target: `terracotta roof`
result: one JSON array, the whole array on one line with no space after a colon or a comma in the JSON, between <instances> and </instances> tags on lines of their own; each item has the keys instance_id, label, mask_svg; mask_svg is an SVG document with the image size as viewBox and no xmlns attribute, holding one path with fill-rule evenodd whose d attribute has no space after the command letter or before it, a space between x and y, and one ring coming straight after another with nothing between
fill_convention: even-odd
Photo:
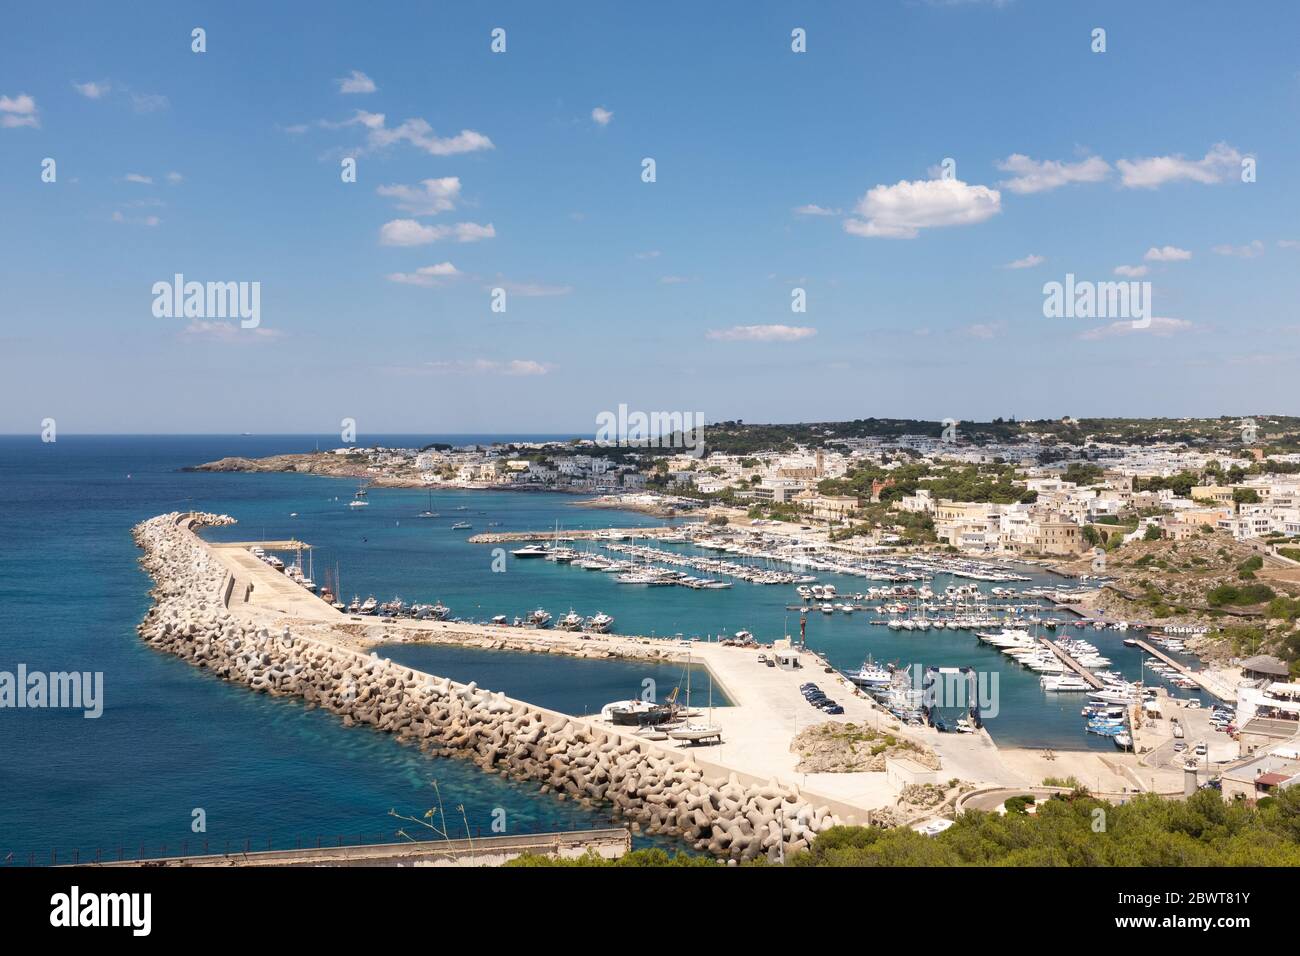
<instances>
[{"instance_id":1,"label":"terracotta roof","mask_svg":"<svg viewBox=\"0 0 1300 956\"><path fill-rule=\"evenodd\" d=\"M1291 778L1288 775L1279 773L1266 773L1258 776L1255 780L1256 785L1275 786L1284 782Z\"/></svg>"}]
</instances>

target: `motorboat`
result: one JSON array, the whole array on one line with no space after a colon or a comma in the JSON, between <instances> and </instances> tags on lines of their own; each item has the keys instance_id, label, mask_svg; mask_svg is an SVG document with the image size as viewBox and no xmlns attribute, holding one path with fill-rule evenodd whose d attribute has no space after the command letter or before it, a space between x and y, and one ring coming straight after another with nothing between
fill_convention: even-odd
<instances>
[{"instance_id":1,"label":"motorboat","mask_svg":"<svg viewBox=\"0 0 1300 956\"><path fill-rule=\"evenodd\" d=\"M1087 692L1091 686L1079 676L1072 674L1063 674L1061 675L1046 675L1039 681L1044 691L1061 692Z\"/></svg>"},{"instance_id":2,"label":"motorboat","mask_svg":"<svg viewBox=\"0 0 1300 956\"><path fill-rule=\"evenodd\" d=\"M529 614L527 618L527 623L536 627L543 628L548 626L551 620L551 614L544 609L538 608Z\"/></svg>"},{"instance_id":3,"label":"motorboat","mask_svg":"<svg viewBox=\"0 0 1300 956\"><path fill-rule=\"evenodd\" d=\"M574 631L578 630L583 626L584 618L571 608L570 612L562 617L557 625L561 630L570 631Z\"/></svg>"},{"instance_id":4,"label":"motorboat","mask_svg":"<svg viewBox=\"0 0 1300 956\"><path fill-rule=\"evenodd\" d=\"M465 521L455 522L451 527L452 530L464 530L472 528L472 524Z\"/></svg>"},{"instance_id":5,"label":"motorboat","mask_svg":"<svg viewBox=\"0 0 1300 956\"><path fill-rule=\"evenodd\" d=\"M522 559L535 558L545 558L549 552L549 549L542 545L534 544L510 551L513 557Z\"/></svg>"},{"instance_id":6,"label":"motorboat","mask_svg":"<svg viewBox=\"0 0 1300 956\"><path fill-rule=\"evenodd\" d=\"M603 612L596 612L598 613L587 619L586 624L587 628L596 633L605 633L611 628L614 622L614 618Z\"/></svg>"}]
</instances>

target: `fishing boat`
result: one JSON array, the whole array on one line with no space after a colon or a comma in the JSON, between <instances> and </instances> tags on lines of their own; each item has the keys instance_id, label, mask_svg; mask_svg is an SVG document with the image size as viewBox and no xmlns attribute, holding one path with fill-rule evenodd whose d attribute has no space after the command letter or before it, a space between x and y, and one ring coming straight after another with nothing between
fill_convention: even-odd
<instances>
[{"instance_id":1,"label":"fishing boat","mask_svg":"<svg viewBox=\"0 0 1300 956\"><path fill-rule=\"evenodd\" d=\"M452 530L464 530L472 528L472 524L465 521L455 522L451 527Z\"/></svg>"},{"instance_id":2,"label":"fishing boat","mask_svg":"<svg viewBox=\"0 0 1300 956\"><path fill-rule=\"evenodd\" d=\"M586 624L587 628L596 633L604 633L610 630L614 622L614 618L603 612L596 612L598 613L587 619Z\"/></svg>"},{"instance_id":3,"label":"fishing boat","mask_svg":"<svg viewBox=\"0 0 1300 956\"><path fill-rule=\"evenodd\" d=\"M527 618L527 623L538 628L544 628L548 626L552 618L551 614L542 608L538 608L529 614Z\"/></svg>"},{"instance_id":4,"label":"fishing boat","mask_svg":"<svg viewBox=\"0 0 1300 956\"><path fill-rule=\"evenodd\" d=\"M574 631L578 630L583 626L584 620L582 615L578 614L571 608L570 612L562 617L557 625L561 630L568 631Z\"/></svg>"},{"instance_id":5,"label":"fishing boat","mask_svg":"<svg viewBox=\"0 0 1300 956\"><path fill-rule=\"evenodd\" d=\"M670 721L675 715L675 708L670 705L636 699L612 702L604 706L600 713L600 719L620 726L652 726Z\"/></svg>"},{"instance_id":6,"label":"fishing boat","mask_svg":"<svg viewBox=\"0 0 1300 956\"><path fill-rule=\"evenodd\" d=\"M366 614L375 614L378 608L378 603L375 597L371 595L360 605L359 613Z\"/></svg>"},{"instance_id":7,"label":"fishing boat","mask_svg":"<svg viewBox=\"0 0 1300 956\"><path fill-rule=\"evenodd\" d=\"M865 689L887 689L893 681L893 673L887 669L875 664L869 656L856 672L845 671L845 676L856 685Z\"/></svg>"}]
</instances>

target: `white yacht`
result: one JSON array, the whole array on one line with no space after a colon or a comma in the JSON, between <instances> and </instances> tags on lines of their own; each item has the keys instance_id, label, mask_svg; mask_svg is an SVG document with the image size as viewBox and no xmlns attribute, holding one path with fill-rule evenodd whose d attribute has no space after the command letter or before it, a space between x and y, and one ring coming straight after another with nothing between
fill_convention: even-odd
<instances>
[{"instance_id":1,"label":"white yacht","mask_svg":"<svg viewBox=\"0 0 1300 956\"><path fill-rule=\"evenodd\" d=\"M1040 681L1043 690L1055 692L1087 692L1091 686L1079 676L1072 674L1063 674L1061 675L1045 675Z\"/></svg>"},{"instance_id":2,"label":"white yacht","mask_svg":"<svg viewBox=\"0 0 1300 956\"><path fill-rule=\"evenodd\" d=\"M513 557L522 559L533 558L543 558L547 556L548 550L544 545L533 544L510 551Z\"/></svg>"},{"instance_id":3,"label":"white yacht","mask_svg":"<svg viewBox=\"0 0 1300 956\"><path fill-rule=\"evenodd\" d=\"M596 633L605 633L611 628L614 622L614 618L603 612L598 612L586 621L587 628Z\"/></svg>"},{"instance_id":4,"label":"white yacht","mask_svg":"<svg viewBox=\"0 0 1300 956\"><path fill-rule=\"evenodd\" d=\"M578 630L583 626L584 620L582 616L578 614L571 608L570 612L561 618L557 625L561 630L570 631L574 631Z\"/></svg>"}]
</instances>

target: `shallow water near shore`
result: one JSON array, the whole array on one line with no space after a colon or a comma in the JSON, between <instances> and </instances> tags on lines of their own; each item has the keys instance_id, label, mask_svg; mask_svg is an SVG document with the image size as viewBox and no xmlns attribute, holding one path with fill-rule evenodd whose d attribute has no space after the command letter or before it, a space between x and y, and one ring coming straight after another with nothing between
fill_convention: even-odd
<instances>
[{"instance_id":1,"label":"shallow water near shore","mask_svg":"<svg viewBox=\"0 0 1300 956\"><path fill-rule=\"evenodd\" d=\"M46 862L123 853L153 855L231 848L285 848L322 841L391 840L401 824L388 811L419 817L437 802L430 781L437 779L453 832L488 828L495 808L505 808L510 832L608 825L610 817L481 771L465 761L431 759L369 728L344 728L336 718L293 701L256 695L142 645L134 630L149 605L149 584L130 534L132 525L162 512L193 509L230 513L240 524L204 532L220 541L296 537L312 543L316 581L337 566L344 594L447 603L456 617L522 616L540 605L552 613L613 614L618 633L715 637L748 628L762 641L800 632L793 587L737 583L725 592L620 585L607 575L543 561L507 560L505 573L493 572L493 546L468 544L469 534L499 530L657 526L663 522L642 514L581 508L570 495L464 491L435 493L436 519L419 519L429 497L419 490L371 488L368 508L348 509L355 483L306 475L182 472L182 468L229 455L257 456L311 450L318 440L307 436L62 437L48 446L34 437L0 437L0 475L4 488L5 545L0 550L0 593L6 612L0 635L0 670L103 671L104 716L89 721L73 710L0 710L0 860ZM902 664L973 666L999 674L999 715L987 723L999 745L1109 750L1111 742L1084 735L1079 711L1084 695L1044 694L1036 678L962 630L908 634L869 624L875 615L813 612L807 618L807 641L839 668L854 668L868 655ZM637 696L649 665L494 652L442 647L389 646L382 653L544 706L582 715L614 699ZM1092 640L1128 677L1138 677L1140 656L1118 633L1071 630ZM865 590L872 581L829 575L842 595ZM653 674L660 698L677 683L680 666ZM422 445L438 436L392 437L385 444ZM191 829L196 808L206 812L206 833ZM472 531L450 530L461 519L473 523ZM691 701L699 707L704 686L695 685ZM1060 580L1035 573L1035 583ZM953 581L940 574L935 590Z\"/></svg>"}]
</instances>

